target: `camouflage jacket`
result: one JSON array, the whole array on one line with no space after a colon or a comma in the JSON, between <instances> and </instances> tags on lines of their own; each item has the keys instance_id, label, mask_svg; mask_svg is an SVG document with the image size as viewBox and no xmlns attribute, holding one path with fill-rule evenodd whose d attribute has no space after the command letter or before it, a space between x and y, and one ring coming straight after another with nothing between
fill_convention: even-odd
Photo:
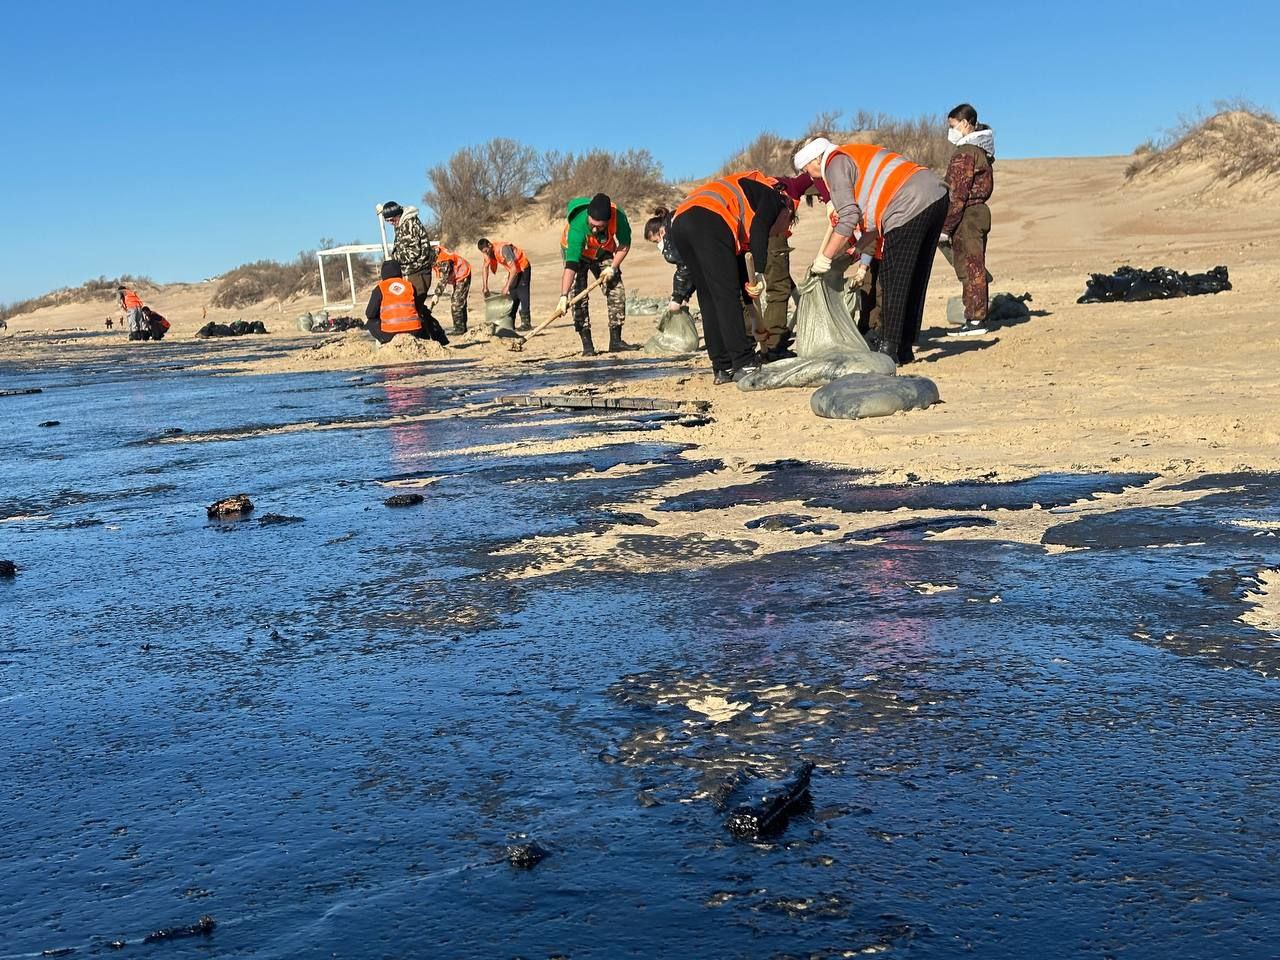
<instances>
[{"instance_id":1,"label":"camouflage jacket","mask_svg":"<svg viewBox=\"0 0 1280 960\"><path fill-rule=\"evenodd\" d=\"M981 146L966 144L957 148L950 161L946 176L946 183L950 196L948 211L943 226L943 232L951 236L957 229L966 209L980 203L987 203L993 192L993 160Z\"/></svg>"},{"instance_id":2,"label":"camouflage jacket","mask_svg":"<svg viewBox=\"0 0 1280 960\"><path fill-rule=\"evenodd\" d=\"M418 218L416 208L407 207L398 225L394 227L394 242L390 258L399 261L405 276L430 271L435 259L435 249L431 246L429 234Z\"/></svg>"}]
</instances>

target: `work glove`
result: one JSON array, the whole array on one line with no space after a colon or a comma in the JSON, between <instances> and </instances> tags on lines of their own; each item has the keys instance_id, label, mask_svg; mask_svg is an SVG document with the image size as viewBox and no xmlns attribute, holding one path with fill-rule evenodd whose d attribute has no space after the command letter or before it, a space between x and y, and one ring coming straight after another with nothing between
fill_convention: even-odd
<instances>
[{"instance_id":1,"label":"work glove","mask_svg":"<svg viewBox=\"0 0 1280 960\"><path fill-rule=\"evenodd\" d=\"M562 295L559 299L556 310L556 317L564 316L569 311L569 299L568 295Z\"/></svg>"},{"instance_id":2,"label":"work glove","mask_svg":"<svg viewBox=\"0 0 1280 960\"><path fill-rule=\"evenodd\" d=\"M870 270L869 265L860 262L855 269L852 275L852 281L854 286L863 287L865 282L870 277Z\"/></svg>"},{"instance_id":3,"label":"work glove","mask_svg":"<svg viewBox=\"0 0 1280 960\"><path fill-rule=\"evenodd\" d=\"M612 281L617 274L617 270L611 265L602 268L599 277L602 283L608 283Z\"/></svg>"},{"instance_id":4,"label":"work glove","mask_svg":"<svg viewBox=\"0 0 1280 960\"><path fill-rule=\"evenodd\" d=\"M671 312L678 312L686 309L686 305L675 300L671 300L668 305L667 310Z\"/></svg>"},{"instance_id":5,"label":"work glove","mask_svg":"<svg viewBox=\"0 0 1280 960\"><path fill-rule=\"evenodd\" d=\"M809 271L815 275L819 275L827 273L832 267L832 259L820 253L814 260Z\"/></svg>"},{"instance_id":6,"label":"work glove","mask_svg":"<svg viewBox=\"0 0 1280 960\"><path fill-rule=\"evenodd\" d=\"M946 233L942 233L939 237L938 243L942 246L946 246L951 245L951 240L950 236Z\"/></svg>"},{"instance_id":7,"label":"work glove","mask_svg":"<svg viewBox=\"0 0 1280 960\"><path fill-rule=\"evenodd\" d=\"M753 282L746 283L744 287L749 297L754 300L759 298L763 293L765 286L765 279L762 274L757 273Z\"/></svg>"}]
</instances>

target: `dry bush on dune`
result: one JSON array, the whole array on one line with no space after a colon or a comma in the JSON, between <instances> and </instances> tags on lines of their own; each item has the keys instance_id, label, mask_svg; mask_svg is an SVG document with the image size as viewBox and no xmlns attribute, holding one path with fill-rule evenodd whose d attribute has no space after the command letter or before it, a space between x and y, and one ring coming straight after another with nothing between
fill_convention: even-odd
<instances>
[{"instance_id":1,"label":"dry bush on dune","mask_svg":"<svg viewBox=\"0 0 1280 960\"><path fill-rule=\"evenodd\" d=\"M1247 180L1271 178L1280 175L1280 121L1275 114L1246 102L1218 103L1218 111L1210 116L1185 119L1158 143L1149 141L1135 150L1134 158L1126 169L1126 178L1144 177L1196 166L1210 166L1216 179L1232 186Z\"/></svg>"},{"instance_id":2,"label":"dry bush on dune","mask_svg":"<svg viewBox=\"0 0 1280 960\"><path fill-rule=\"evenodd\" d=\"M757 169L774 176L794 174L792 158L802 144L816 136L825 136L837 143L875 143L899 153L940 173L944 172L954 150L946 138L947 125L944 116L929 114L909 119L860 110L845 120L840 112L829 111L816 115L808 126L803 137L788 140L770 132L763 133L723 164L722 173L738 170Z\"/></svg>"},{"instance_id":3,"label":"dry bush on dune","mask_svg":"<svg viewBox=\"0 0 1280 960\"><path fill-rule=\"evenodd\" d=\"M0 318L5 320L41 309L71 303L91 301L115 301L117 286L127 286L141 293L149 289L155 289L156 284L150 277L126 274L116 278L100 277L86 281L77 287L63 288L35 297L0 305Z\"/></svg>"},{"instance_id":4,"label":"dry bush on dune","mask_svg":"<svg viewBox=\"0 0 1280 960\"><path fill-rule=\"evenodd\" d=\"M284 301L296 296L321 293L319 270L314 251L302 251L292 262L261 260L239 266L222 275L210 304L214 307L236 309L269 300ZM364 257L352 257L356 291L366 288L378 276L378 265ZM345 260L338 264L331 263L325 274L329 292L341 291L346 285ZM325 247L332 246L332 241L325 240L320 244Z\"/></svg>"},{"instance_id":5,"label":"dry bush on dune","mask_svg":"<svg viewBox=\"0 0 1280 960\"><path fill-rule=\"evenodd\" d=\"M604 192L618 205L625 208L634 207L648 201L666 201L674 190L664 179L661 164L646 150L630 150L618 153L597 149L580 154L548 152L543 159L543 174L546 184L539 196L548 206L548 212L552 218L563 216L568 201L575 197Z\"/></svg>"},{"instance_id":6,"label":"dry bush on dune","mask_svg":"<svg viewBox=\"0 0 1280 960\"><path fill-rule=\"evenodd\" d=\"M444 163L431 167L427 172L429 187L422 199L435 213L437 226L441 234L452 242L481 235L489 226L525 206L539 182L539 157L534 149L509 138L495 138L484 144L458 150Z\"/></svg>"}]
</instances>

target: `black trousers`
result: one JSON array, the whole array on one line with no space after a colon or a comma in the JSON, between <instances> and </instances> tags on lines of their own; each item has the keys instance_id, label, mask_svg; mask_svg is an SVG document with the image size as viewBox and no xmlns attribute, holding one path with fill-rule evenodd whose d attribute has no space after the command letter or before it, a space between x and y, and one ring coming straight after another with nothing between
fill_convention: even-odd
<instances>
[{"instance_id":1,"label":"black trousers","mask_svg":"<svg viewBox=\"0 0 1280 960\"><path fill-rule=\"evenodd\" d=\"M531 266L517 274L510 287L509 293L511 300L511 305L508 315L514 319L518 312L522 320L529 321L531 317L530 297L531 283Z\"/></svg>"},{"instance_id":2,"label":"black trousers","mask_svg":"<svg viewBox=\"0 0 1280 960\"><path fill-rule=\"evenodd\" d=\"M702 314L707 353L715 370L726 371L740 367L752 359L756 345L746 334L743 316L743 286L747 282L745 260L737 253L734 235L722 218L710 210L695 206L673 220L668 234L692 276Z\"/></svg>"},{"instance_id":3,"label":"black trousers","mask_svg":"<svg viewBox=\"0 0 1280 960\"><path fill-rule=\"evenodd\" d=\"M913 347L921 327L924 305L938 239L946 216L949 198L944 196L903 225L887 232L884 237L884 256L879 275L882 313L881 333L887 352L900 363L908 363L914 359Z\"/></svg>"}]
</instances>

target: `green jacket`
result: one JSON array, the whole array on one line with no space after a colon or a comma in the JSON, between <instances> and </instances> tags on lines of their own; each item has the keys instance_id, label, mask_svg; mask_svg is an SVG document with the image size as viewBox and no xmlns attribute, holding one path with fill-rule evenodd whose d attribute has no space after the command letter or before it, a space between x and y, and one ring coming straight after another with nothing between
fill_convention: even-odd
<instances>
[{"instance_id":1,"label":"green jacket","mask_svg":"<svg viewBox=\"0 0 1280 960\"><path fill-rule=\"evenodd\" d=\"M590 261L610 259L613 251L621 247L630 247L632 238L630 224L623 210L615 205L616 224L612 235L606 238L592 235L588 223L587 210L591 197L572 198L567 204L567 221L562 240L562 255L567 266L573 266L585 260Z\"/></svg>"}]
</instances>

